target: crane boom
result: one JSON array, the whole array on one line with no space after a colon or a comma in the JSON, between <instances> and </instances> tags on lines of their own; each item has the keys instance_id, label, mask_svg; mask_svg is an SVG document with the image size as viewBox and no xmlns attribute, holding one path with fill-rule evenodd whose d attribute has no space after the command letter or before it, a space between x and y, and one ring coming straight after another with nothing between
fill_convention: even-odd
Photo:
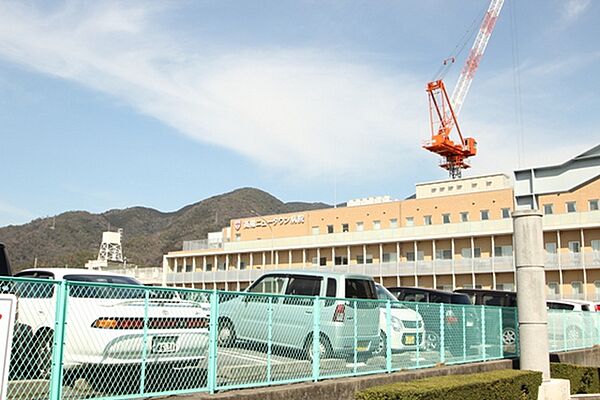
<instances>
[{"instance_id":1,"label":"crane boom","mask_svg":"<svg viewBox=\"0 0 600 400\"><path fill-rule=\"evenodd\" d=\"M504 2L504 0L492 0L483 19L478 33L453 92L451 98L451 102L456 118L459 114L473 79L475 73L478 67L494 28Z\"/></svg>"},{"instance_id":2,"label":"crane boom","mask_svg":"<svg viewBox=\"0 0 600 400\"><path fill-rule=\"evenodd\" d=\"M424 148L443 157L443 162L439 165L444 169L448 170L451 178L457 178L461 176L462 170L470 167L466 159L477 154L477 144L474 138L463 138L457 119L473 79L475 73L479 65L494 28L503 4L505 0L492 0L484 16L478 33L452 95L452 97L448 96L443 80L439 79L428 83L426 89L429 96L431 139L423 145ZM448 137L455 126L460 140L457 144Z\"/></svg>"}]
</instances>

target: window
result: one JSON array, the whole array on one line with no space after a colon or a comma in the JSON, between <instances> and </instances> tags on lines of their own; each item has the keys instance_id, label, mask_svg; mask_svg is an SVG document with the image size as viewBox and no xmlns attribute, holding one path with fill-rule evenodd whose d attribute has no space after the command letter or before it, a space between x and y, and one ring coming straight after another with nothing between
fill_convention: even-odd
<instances>
[{"instance_id":1,"label":"window","mask_svg":"<svg viewBox=\"0 0 600 400\"><path fill-rule=\"evenodd\" d=\"M449 249L436 249L436 260L451 260L452 258L452 251Z\"/></svg>"},{"instance_id":2,"label":"window","mask_svg":"<svg viewBox=\"0 0 600 400\"><path fill-rule=\"evenodd\" d=\"M471 248L462 248L461 250L461 254L462 258L471 258L472 252L471 253Z\"/></svg>"},{"instance_id":3,"label":"window","mask_svg":"<svg viewBox=\"0 0 600 400\"><path fill-rule=\"evenodd\" d=\"M373 229L375 230L379 230L381 227L381 221L379 220L374 220L373 223Z\"/></svg>"},{"instance_id":4,"label":"window","mask_svg":"<svg viewBox=\"0 0 600 400\"><path fill-rule=\"evenodd\" d=\"M345 298L350 299L354 298L363 299L372 299L376 300L377 298L374 282L370 280L362 279L345 279ZM363 307L368 305L367 304L363 304ZM361 307L361 305L357 305L357 307Z\"/></svg>"},{"instance_id":5,"label":"window","mask_svg":"<svg viewBox=\"0 0 600 400\"><path fill-rule=\"evenodd\" d=\"M578 241L569 241L568 244L569 252L572 253L579 253L580 251L580 242Z\"/></svg>"},{"instance_id":6,"label":"window","mask_svg":"<svg viewBox=\"0 0 600 400\"><path fill-rule=\"evenodd\" d=\"M497 290L510 291L514 291L515 289L514 283L502 283L496 285L497 289Z\"/></svg>"},{"instance_id":7,"label":"window","mask_svg":"<svg viewBox=\"0 0 600 400\"><path fill-rule=\"evenodd\" d=\"M486 181L486 186L489 187L492 185L492 181Z\"/></svg>"},{"instance_id":8,"label":"window","mask_svg":"<svg viewBox=\"0 0 600 400\"><path fill-rule=\"evenodd\" d=\"M469 220L469 212L461 212L460 214L461 222L468 222Z\"/></svg>"},{"instance_id":9,"label":"window","mask_svg":"<svg viewBox=\"0 0 600 400\"><path fill-rule=\"evenodd\" d=\"M576 212L576 202L572 201L570 202L566 202L566 209L567 213L572 213Z\"/></svg>"},{"instance_id":10,"label":"window","mask_svg":"<svg viewBox=\"0 0 600 400\"><path fill-rule=\"evenodd\" d=\"M489 220L489 210L481 210L481 220Z\"/></svg>"},{"instance_id":11,"label":"window","mask_svg":"<svg viewBox=\"0 0 600 400\"><path fill-rule=\"evenodd\" d=\"M407 252L406 255L407 261L415 261L415 253L413 252ZM417 251L417 261L421 261L424 260L424 252L422 251Z\"/></svg>"},{"instance_id":12,"label":"window","mask_svg":"<svg viewBox=\"0 0 600 400\"><path fill-rule=\"evenodd\" d=\"M600 240L591 240L591 245L593 253L594 252L600 252Z\"/></svg>"},{"instance_id":13,"label":"window","mask_svg":"<svg viewBox=\"0 0 600 400\"><path fill-rule=\"evenodd\" d=\"M225 261L217 263L217 269L220 270L226 270L226 262Z\"/></svg>"},{"instance_id":14,"label":"window","mask_svg":"<svg viewBox=\"0 0 600 400\"><path fill-rule=\"evenodd\" d=\"M212 271L212 263L207 263L206 266L206 271L209 272L207 271Z\"/></svg>"},{"instance_id":15,"label":"window","mask_svg":"<svg viewBox=\"0 0 600 400\"><path fill-rule=\"evenodd\" d=\"M327 233L330 234L334 233L334 226L332 225L327 225Z\"/></svg>"},{"instance_id":16,"label":"window","mask_svg":"<svg viewBox=\"0 0 600 400\"><path fill-rule=\"evenodd\" d=\"M414 217L406 217L406 226L414 226Z\"/></svg>"},{"instance_id":17,"label":"window","mask_svg":"<svg viewBox=\"0 0 600 400\"><path fill-rule=\"evenodd\" d=\"M286 292L287 295L312 296L316 296L320 294L321 280L322 278L318 277L306 276L290 276ZM289 299L293 301L289 304L299 304L295 299Z\"/></svg>"},{"instance_id":18,"label":"window","mask_svg":"<svg viewBox=\"0 0 600 400\"><path fill-rule=\"evenodd\" d=\"M325 257L320 257L320 260L319 265L322 266L326 266L327 264L327 258Z\"/></svg>"},{"instance_id":19,"label":"window","mask_svg":"<svg viewBox=\"0 0 600 400\"><path fill-rule=\"evenodd\" d=\"M550 302L551 301L547 302L547 308L551 310L573 310L574 308L575 307L571 304L560 303Z\"/></svg>"},{"instance_id":20,"label":"window","mask_svg":"<svg viewBox=\"0 0 600 400\"><path fill-rule=\"evenodd\" d=\"M240 264L239 265L241 270L247 269L246 268L246 263L244 261L240 261Z\"/></svg>"},{"instance_id":21,"label":"window","mask_svg":"<svg viewBox=\"0 0 600 400\"><path fill-rule=\"evenodd\" d=\"M494 253L496 257L505 257L512 256L513 252L513 250L512 245L508 245L504 246L496 246L494 249Z\"/></svg>"},{"instance_id":22,"label":"window","mask_svg":"<svg viewBox=\"0 0 600 400\"><path fill-rule=\"evenodd\" d=\"M596 300L600 300L600 281L596 280L595 282L594 280L595 299Z\"/></svg>"},{"instance_id":23,"label":"window","mask_svg":"<svg viewBox=\"0 0 600 400\"><path fill-rule=\"evenodd\" d=\"M327 286L326 297L336 297L337 291L337 283L335 279L333 278L328 278L327 282Z\"/></svg>"},{"instance_id":24,"label":"window","mask_svg":"<svg viewBox=\"0 0 600 400\"><path fill-rule=\"evenodd\" d=\"M363 260L363 255L358 255L356 256L357 264L372 264L373 262L373 257L371 254L367 254L366 257L366 263L364 259Z\"/></svg>"},{"instance_id":25,"label":"window","mask_svg":"<svg viewBox=\"0 0 600 400\"><path fill-rule=\"evenodd\" d=\"M462 189L462 185L457 185L457 190L461 190Z\"/></svg>"},{"instance_id":26,"label":"window","mask_svg":"<svg viewBox=\"0 0 600 400\"><path fill-rule=\"evenodd\" d=\"M578 299L583 297L583 285L581 281L572 281L571 284L572 297L575 299Z\"/></svg>"},{"instance_id":27,"label":"window","mask_svg":"<svg viewBox=\"0 0 600 400\"><path fill-rule=\"evenodd\" d=\"M545 245L545 249L547 253L552 254L556 254L557 252L557 244L554 242L547 242Z\"/></svg>"},{"instance_id":28,"label":"window","mask_svg":"<svg viewBox=\"0 0 600 400\"><path fill-rule=\"evenodd\" d=\"M427 301L427 297L425 293L406 292L402 300L402 301L409 302L425 302Z\"/></svg>"},{"instance_id":29,"label":"window","mask_svg":"<svg viewBox=\"0 0 600 400\"><path fill-rule=\"evenodd\" d=\"M318 235L320 234L320 230L318 226L313 226L311 230L313 236L314 235Z\"/></svg>"},{"instance_id":30,"label":"window","mask_svg":"<svg viewBox=\"0 0 600 400\"><path fill-rule=\"evenodd\" d=\"M356 225L356 231L360 232L363 231L364 231L364 223L362 222L357 222Z\"/></svg>"},{"instance_id":31,"label":"window","mask_svg":"<svg viewBox=\"0 0 600 400\"><path fill-rule=\"evenodd\" d=\"M348 265L348 260L347 256L336 256L334 262L335 265Z\"/></svg>"},{"instance_id":32,"label":"window","mask_svg":"<svg viewBox=\"0 0 600 400\"><path fill-rule=\"evenodd\" d=\"M389 220L390 224L390 228L394 229L397 228L398 228L398 220L395 218Z\"/></svg>"},{"instance_id":33,"label":"window","mask_svg":"<svg viewBox=\"0 0 600 400\"><path fill-rule=\"evenodd\" d=\"M444 224L446 224L450 223L451 219L450 221L450 214L442 214L442 220Z\"/></svg>"},{"instance_id":34,"label":"window","mask_svg":"<svg viewBox=\"0 0 600 400\"><path fill-rule=\"evenodd\" d=\"M545 215L549 215L553 214L553 204L544 204L543 207L544 213Z\"/></svg>"},{"instance_id":35,"label":"window","mask_svg":"<svg viewBox=\"0 0 600 400\"><path fill-rule=\"evenodd\" d=\"M266 276L261 279L252 285L247 291L251 293L264 293L283 294L283 290L285 283L287 279L283 276Z\"/></svg>"},{"instance_id":36,"label":"window","mask_svg":"<svg viewBox=\"0 0 600 400\"><path fill-rule=\"evenodd\" d=\"M387 263L392 262L396 262L397 260L397 253L393 252L391 253L383 253L383 257L382 262L386 262Z\"/></svg>"},{"instance_id":37,"label":"window","mask_svg":"<svg viewBox=\"0 0 600 400\"><path fill-rule=\"evenodd\" d=\"M235 236L235 241L240 241L241 239L241 235L240 233L236 233Z\"/></svg>"},{"instance_id":38,"label":"window","mask_svg":"<svg viewBox=\"0 0 600 400\"><path fill-rule=\"evenodd\" d=\"M589 206L589 211L596 211L600 209L599 206L599 200L597 199L592 199L594 200L589 200L588 204Z\"/></svg>"},{"instance_id":39,"label":"window","mask_svg":"<svg viewBox=\"0 0 600 400\"><path fill-rule=\"evenodd\" d=\"M423 218L424 225L431 225L432 223L432 216L430 215L425 215Z\"/></svg>"},{"instance_id":40,"label":"window","mask_svg":"<svg viewBox=\"0 0 600 400\"><path fill-rule=\"evenodd\" d=\"M473 189L476 188L477 188L477 183L472 183L471 186Z\"/></svg>"},{"instance_id":41,"label":"window","mask_svg":"<svg viewBox=\"0 0 600 400\"><path fill-rule=\"evenodd\" d=\"M343 224L342 225L342 232L349 232L349 224L345 223Z\"/></svg>"},{"instance_id":42,"label":"window","mask_svg":"<svg viewBox=\"0 0 600 400\"><path fill-rule=\"evenodd\" d=\"M501 211L501 216L503 219L507 219L510 218L510 208L502 208Z\"/></svg>"},{"instance_id":43,"label":"window","mask_svg":"<svg viewBox=\"0 0 600 400\"><path fill-rule=\"evenodd\" d=\"M548 297L552 299L556 299L560 297L559 287L559 283L555 282L548 282L547 286L548 290Z\"/></svg>"}]
</instances>

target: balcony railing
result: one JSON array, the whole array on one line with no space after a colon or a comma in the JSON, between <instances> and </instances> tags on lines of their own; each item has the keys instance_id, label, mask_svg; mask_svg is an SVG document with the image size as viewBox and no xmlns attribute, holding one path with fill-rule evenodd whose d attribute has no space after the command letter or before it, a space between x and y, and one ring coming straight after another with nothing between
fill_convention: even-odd
<instances>
[{"instance_id":1,"label":"balcony railing","mask_svg":"<svg viewBox=\"0 0 600 400\"><path fill-rule=\"evenodd\" d=\"M483 258L470 258L450 260L427 260L395 262L360 264L316 266L308 265L300 269L311 269L343 273L359 273L380 277L400 276L457 274L514 272L515 268L512 255L503 257ZM167 274L167 283L215 282L253 281L267 271L273 271L271 268L264 269L248 268L240 270L231 267L227 270L186 272L180 271L172 271ZM585 264L586 268L600 268L600 252L590 252L586 253L562 254L546 254L545 263L546 270L558 270L560 260L562 269L579 269ZM159 282L162 275L162 268L152 269L146 268L135 270L128 270L127 274L135 277L146 283Z\"/></svg>"}]
</instances>

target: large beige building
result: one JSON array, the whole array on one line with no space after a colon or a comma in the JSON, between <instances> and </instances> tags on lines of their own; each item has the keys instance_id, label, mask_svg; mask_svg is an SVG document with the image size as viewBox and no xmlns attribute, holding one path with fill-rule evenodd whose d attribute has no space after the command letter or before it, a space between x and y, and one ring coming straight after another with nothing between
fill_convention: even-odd
<instances>
[{"instance_id":1,"label":"large beige building","mask_svg":"<svg viewBox=\"0 0 600 400\"><path fill-rule=\"evenodd\" d=\"M372 275L386 286L424 286L451 290L462 287L476 287L515 290L515 285L511 212L516 209L537 208L544 212L543 223L546 252L546 277L549 297L600 299L600 145L563 164L515 171L514 177L498 174L417 184L414 196L403 201L382 197L353 200L343 207L276 215L267 215L233 220L222 231L209 234L207 239L184 242L182 251L172 251L164 256L162 273L146 277L148 281L160 281L167 285L242 290L265 270L288 269L315 269L358 272Z\"/></svg>"}]
</instances>

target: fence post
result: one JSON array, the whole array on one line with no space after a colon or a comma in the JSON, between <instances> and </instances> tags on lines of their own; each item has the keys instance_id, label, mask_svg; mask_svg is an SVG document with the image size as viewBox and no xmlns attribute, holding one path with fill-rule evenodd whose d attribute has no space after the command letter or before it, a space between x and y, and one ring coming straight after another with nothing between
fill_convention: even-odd
<instances>
[{"instance_id":1,"label":"fence post","mask_svg":"<svg viewBox=\"0 0 600 400\"><path fill-rule=\"evenodd\" d=\"M504 308L499 306L498 310L499 316L499 327L500 347L500 357L504 359L504 348L503 327L503 312Z\"/></svg>"},{"instance_id":2,"label":"fence post","mask_svg":"<svg viewBox=\"0 0 600 400\"><path fill-rule=\"evenodd\" d=\"M218 324L218 293L216 289L213 289L210 299L210 309L209 332L209 339L208 343L209 349L207 379L207 388L211 394L215 393L217 382L216 383L217 369L217 346Z\"/></svg>"},{"instance_id":3,"label":"fence post","mask_svg":"<svg viewBox=\"0 0 600 400\"><path fill-rule=\"evenodd\" d=\"M486 353L486 343L485 339L486 329L486 325L485 316L486 318L485 310L486 306L482 304L481 309L481 340L483 355L483 361L486 361L487 358Z\"/></svg>"},{"instance_id":4,"label":"fence post","mask_svg":"<svg viewBox=\"0 0 600 400\"><path fill-rule=\"evenodd\" d=\"M463 351L463 361L466 361L466 352L467 346L466 348L467 343L466 338L466 314L465 310L466 306L462 305L462 335L463 347L462 345Z\"/></svg>"},{"instance_id":5,"label":"fence post","mask_svg":"<svg viewBox=\"0 0 600 400\"><path fill-rule=\"evenodd\" d=\"M388 299L386 303L386 363L386 369L389 374L392 369L392 354L391 343L392 339L391 324L391 301ZM417 336L414 338L418 348L418 328L417 330ZM377 304L377 305L379 309L379 304Z\"/></svg>"},{"instance_id":6,"label":"fence post","mask_svg":"<svg viewBox=\"0 0 600 400\"><path fill-rule=\"evenodd\" d=\"M312 348L313 354L312 373L314 382L318 381L320 372L320 323L321 315L320 300L319 296L315 296L313 303L313 344Z\"/></svg>"},{"instance_id":7,"label":"fence post","mask_svg":"<svg viewBox=\"0 0 600 400\"><path fill-rule=\"evenodd\" d=\"M426 328L424 323L421 319L423 326L423 331L421 339L421 340L422 341L417 343L416 354L416 368L419 368L420 364L419 357L420 359L420 347L423 342L427 347L426 339ZM419 317L419 305L417 302L415 305L415 311ZM417 336L418 338L418 333L419 331L417 328Z\"/></svg>"},{"instance_id":8,"label":"fence post","mask_svg":"<svg viewBox=\"0 0 600 400\"><path fill-rule=\"evenodd\" d=\"M67 301L69 293L69 285L68 281L62 280L57 284L56 293L55 320L52 355L52 363L50 381L50 391L49 396L50 400L60 400L62 396L63 364L63 360L65 340L65 329L67 313Z\"/></svg>"},{"instance_id":9,"label":"fence post","mask_svg":"<svg viewBox=\"0 0 600 400\"><path fill-rule=\"evenodd\" d=\"M358 330L357 326L358 312L358 304L356 300L354 302L354 311L353 326L354 348L353 369L353 373L356 374L357 370L358 356L357 351L358 353Z\"/></svg>"},{"instance_id":10,"label":"fence post","mask_svg":"<svg viewBox=\"0 0 600 400\"><path fill-rule=\"evenodd\" d=\"M566 320L565 315L566 311L564 310L562 310L561 319L562 319L563 327L563 345L564 351L567 351L568 349L568 342L567 344L568 339L567 337Z\"/></svg>"},{"instance_id":11,"label":"fence post","mask_svg":"<svg viewBox=\"0 0 600 400\"><path fill-rule=\"evenodd\" d=\"M149 289L145 289L144 296L144 323L143 330L142 353L142 359L140 381L140 394L144 395L145 389L146 368L147 360L148 333L148 319L149 309L148 311L149 303Z\"/></svg>"},{"instance_id":12,"label":"fence post","mask_svg":"<svg viewBox=\"0 0 600 400\"><path fill-rule=\"evenodd\" d=\"M440 320L439 329L440 334L439 345L440 363L445 363L445 320L444 307L444 303L440 303L439 312L439 316Z\"/></svg>"},{"instance_id":13,"label":"fence post","mask_svg":"<svg viewBox=\"0 0 600 400\"><path fill-rule=\"evenodd\" d=\"M272 347L272 341L273 319L273 307L272 303L273 299L270 295L268 298L268 321L267 354L267 382L271 382Z\"/></svg>"}]
</instances>

